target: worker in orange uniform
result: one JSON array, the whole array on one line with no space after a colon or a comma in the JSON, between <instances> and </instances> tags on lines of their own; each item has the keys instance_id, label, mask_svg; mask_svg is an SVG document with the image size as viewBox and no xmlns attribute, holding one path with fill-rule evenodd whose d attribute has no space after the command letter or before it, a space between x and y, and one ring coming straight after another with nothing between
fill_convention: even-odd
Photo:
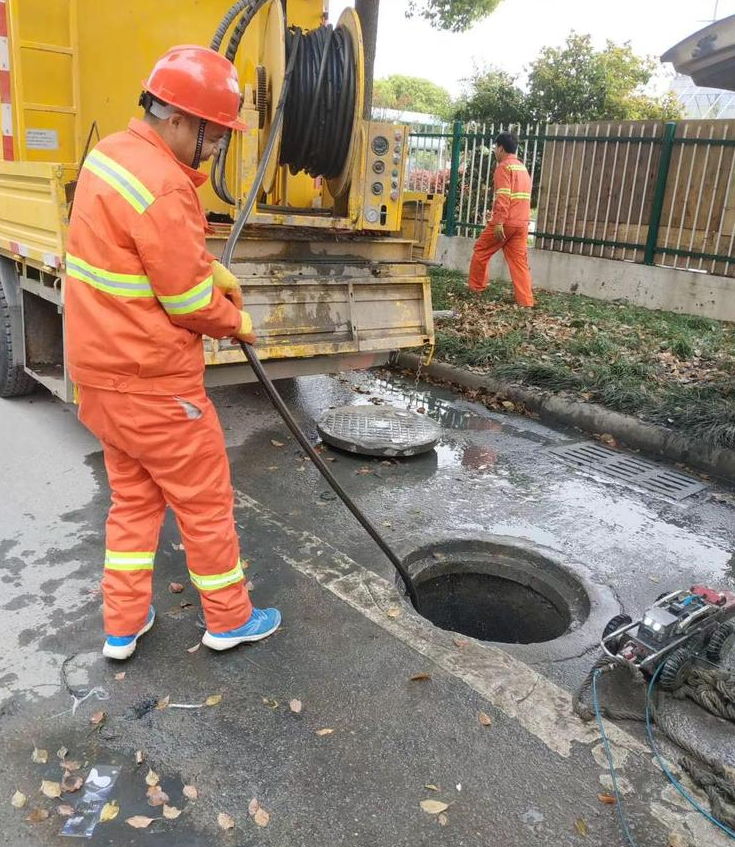
<instances>
[{"instance_id":1,"label":"worker in orange uniform","mask_svg":"<svg viewBox=\"0 0 735 847\"><path fill-rule=\"evenodd\" d=\"M154 557L167 504L175 514L185 548L189 575L201 595L206 625L203 644L217 651L264 638L276 631L282 618L276 609L254 609L246 589L233 513L234 500L222 428L204 389L203 335L255 342L251 317L243 309L240 282L205 250L207 223L196 190L207 179L197 168L214 154L225 131L246 129L238 118L241 98L236 69L225 57L208 48L184 46L171 49L155 66L140 96L145 118L131 121L127 130L104 139L85 159L76 189L68 239L65 292L68 364L79 393L79 418L101 440L113 500L107 522L105 567L102 583L106 657L121 660L133 655L139 637L151 628L156 614L151 604Z\"/></svg>"},{"instance_id":2,"label":"worker in orange uniform","mask_svg":"<svg viewBox=\"0 0 735 847\"><path fill-rule=\"evenodd\" d=\"M531 275L528 260L528 234L532 185L528 171L517 157L518 139L514 133L504 132L499 134L496 140L495 152L497 163L494 176L494 202L487 226L475 244L469 275L469 289L479 293L486 288L488 281L488 270L491 257L502 249L510 271L516 302L523 307L534 307Z\"/></svg>"}]
</instances>

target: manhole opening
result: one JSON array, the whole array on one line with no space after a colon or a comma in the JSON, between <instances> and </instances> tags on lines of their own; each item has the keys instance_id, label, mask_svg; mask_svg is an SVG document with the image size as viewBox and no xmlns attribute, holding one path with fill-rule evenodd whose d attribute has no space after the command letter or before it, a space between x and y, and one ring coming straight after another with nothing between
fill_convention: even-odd
<instances>
[{"instance_id":1,"label":"manhole opening","mask_svg":"<svg viewBox=\"0 0 735 847\"><path fill-rule=\"evenodd\" d=\"M454 549L451 541L419 551L406 558L418 596L421 615L440 628L489 642L531 644L553 641L580 625L590 613L590 600L580 581L570 572L557 563L535 551L511 545L488 544L481 542L457 542L460 549Z\"/></svg>"}]
</instances>

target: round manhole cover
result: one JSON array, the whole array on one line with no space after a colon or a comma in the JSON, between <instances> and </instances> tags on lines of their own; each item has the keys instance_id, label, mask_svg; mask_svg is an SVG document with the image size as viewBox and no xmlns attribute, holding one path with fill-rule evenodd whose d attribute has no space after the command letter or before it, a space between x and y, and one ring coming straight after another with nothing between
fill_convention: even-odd
<instances>
[{"instance_id":1,"label":"round manhole cover","mask_svg":"<svg viewBox=\"0 0 735 847\"><path fill-rule=\"evenodd\" d=\"M441 427L433 420L415 412L393 407L357 406L346 406L329 411L317 424L318 433L326 443L349 452L373 456L406 457L427 452L434 448L441 436Z\"/></svg>"}]
</instances>

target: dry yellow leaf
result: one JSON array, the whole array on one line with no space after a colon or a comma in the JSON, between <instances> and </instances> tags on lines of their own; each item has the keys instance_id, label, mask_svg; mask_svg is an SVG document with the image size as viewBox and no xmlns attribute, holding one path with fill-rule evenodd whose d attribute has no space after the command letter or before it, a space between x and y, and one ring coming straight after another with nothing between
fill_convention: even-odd
<instances>
[{"instance_id":1,"label":"dry yellow leaf","mask_svg":"<svg viewBox=\"0 0 735 847\"><path fill-rule=\"evenodd\" d=\"M48 760L48 751L34 747L34 749L31 757L33 762L39 764L46 764Z\"/></svg>"},{"instance_id":2,"label":"dry yellow leaf","mask_svg":"<svg viewBox=\"0 0 735 847\"><path fill-rule=\"evenodd\" d=\"M69 817L75 813L75 809L71 805L65 804L57 807L57 814L63 817Z\"/></svg>"},{"instance_id":3,"label":"dry yellow leaf","mask_svg":"<svg viewBox=\"0 0 735 847\"><path fill-rule=\"evenodd\" d=\"M126 676L126 672L124 671L119 673L115 674L115 680L120 681L124 680Z\"/></svg>"},{"instance_id":4,"label":"dry yellow leaf","mask_svg":"<svg viewBox=\"0 0 735 847\"><path fill-rule=\"evenodd\" d=\"M61 786L62 791L68 793L72 793L77 791L83 786L83 778L66 773L62 779Z\"/></svg>"},{"instance_id":5,"label":"dry yellow leaf","mask_svg":"<svg viewBox=\"0 0 735 847\"><path fill-rule=\"evenodd\" d=\"M285 446L284 443L274 439L271 439L271 444L275 447L280 448L284 446Z\"/></svg>"},{"instance_id":6,"label":"dry yellow leaf","mask_svg":"<svg viewBox=\"0 0 735 847\"><path fill-rule=\"evenodd\" d=\"M73 771L78 770L81 766L81 762L74 760L64 760L61 764L65 771Z\"/></svg>"},{"instance_id":7,"label":"dry yellow leaf","mask_svg":"<svg viewBox=\"0 0 735 847\"><path fill-rule=\"evenodd\" d=\"M316 734L321 737L326 736L333 734L335 730L331 728L324 728L316 731Z\"/></svg>"},{"instance_id":8,"label":"dry yellow leaf","mask_svg":"<svg viewBox=\"0 0 735 847\"><path fill-rule=\"evenodd\" d=\"M11 799L11 805L15 808L19 809L26 805L27 799L26 795L19 791L16 791L13 795Z\"/></svg>"},{"instance_id":9,"label":"dry yellow leaf","mask_svg":"<svg viewBox=\"0 0 735 847\"><path fill-rule=\"evenodd\" d=\"M302 712L303 705L301 701L297 699L292 699L289 704L290 709L294 714L298 714Z\"/></svg>"},{"instance_id":10,"label":"dry yellow leaf","mask_svg":"<svg viewBox=\"0 0 735 847\"><path fill-rule=\"evenodd\" d=\"M60 760L64 760L69 752L67 748L62 746L57 752L57 756Z\"/></svg>"},{"instance_id":11,"label":"dry yellow leaf","mask_svg":"<svg viewBox=\"0 0 735 847\"><path fill-rule=\"evenodd\" d=\"M191 785L185 785L183 789L183 793L186 798L192 801L198 800L198 791L195 786Z\"/></svg>"},{"instance_id":12,"label":"dry yellow leaf","mask_svg":"<svg viewBox=\"0 0 735 847\"><path fill-rule=\"evenodd\" d=\"M46 809L36 808L26 817L26 821L34 823L44 821L49 818L49 813Z\"/></svg>"},{"instance_id":13,"label":"dry yellow leaf","mask_svg":"<svg viewBox=\"0 0 735 847\"><path fill-rule=\"evenodd\" d=\"M90 723L95 726L99 726L105 721L106 715L104 711L100 710L93 713L90 717Z\"/></svg>"},{"instance_id":14,"label":"dry yellow leaf","mask_svg":"<svg viewBox=\"0 0 735 847\"><path fill-rule=\"evenodd\" d=\"M153 771L149 767L149 771L145 779L147 785L151 787L158 785L160 781L159 775Z\"/></svg>"},{"instance_id":15,"label":"dry yellow leaf","mask_svg":"<svg viewBox=\"0 0 735 847\"><path fill-rule=\"evenodd\" d=\"M437 792L439 791L439 789L436 785L432 784L427 784L423 786L425 789Z\"/></svg>"},{"instance_id":16,"label":"dry yellow leaf","mask_svg":"<svg viewBox=\"0 0 735 847\"><path fill-rule=\"evenodd\" d=\"M101 812L100 822L105 823L113 820L118 816L120 809L117 801L111 801L104 805Z\"/></svg>"},{"instance_id":17,"label":"dry yellow leaf","mask_svg":"<svg viewBox=\"0 0 735 847\"><path fill-rule=\"evenodd\" d=\"M163 806L167 804L170 798L166 792L162 790L160 786L150 786L147 792L148 800L148 804L153 807Z\"/></svg>"},{"instance_id":18,"label":"dry yellow leaf","mask_svg":"<svg viewBox=\"0 0 735 847\"><path fill-rule=\"evenodd\" d=\"M222 697L221 693L216 695L212 695L205 700L205 705L209 707L218 705L222 701Z\"/></svg>"},{"instance_id":19,"label":"dry yellow leaf","mask_svg":"<svg viewBox=\"0 0 735 847\"><path fill-rule=\"evenodd\" d=\"M126 819L127 824L134 828L141 829L147 828L153 821L154 819L145 816L137 815Z\"/></svg>"},{"instance_id":20,"label":"dry yellow leaf","mask_svg":"<svg viewBox=\"0 0 735 847\"><path fill-rule=\"evenodd\" d=\"M170 696L166 696L157 702L156 709L159 710L165 710L168 706L170 702Z\"/></svg>"},{"instance_id":21,"label":"dry yellow leaf","mask_svg":"<svg viewBox=\"0 0 735 847\"><path fill-rule=\"evenodd\" d=\"M418 673L411 676L410 679L412 681L431 681L431 674L424 672Z\"/></svg>"},{"instance_id":22,"label":"dry yellow leaf","mask_svg":"<svg viewBox=\"0 0 735 847\"><path fill-rule=\"evenodd\" d=\"M260 827L267 827L270 821L270 816L268 812L261 807L256 812L253 816L254 822Z\"/></svg>"},{"instance_id":23,"label":"dry yellow leaf","mask_svg":"<svg viewBox=\"0 0 735 847\"><path fill-rule=\"evenodd\" d=\"M578 818L575 822L575 828L580 835L584 837L588 834L588 828L586 823L583 818Z\"/></svg>"},{"instance_id":24,"label":"dry yellow leaf","mask_svg":"<svg viewBox=\"0 0 735 847\"><path fill-rule=\"evenodd\" d=\"M175 820L182 814L181 810L173 806L164 805L163 810L163 814L164 818L171 820Z\"/></svg>"},{"instance_id":25,"label":"dry yellow leaf","mask_svg":"<svg viewBox=\"0 0 735 847\"><path fill-rule=\"evenodd\" d=\"M53 798L58 798L61 794L61 783L48 780L42 780L41 791L46 797Z\"/></svg>"},{"instance_id":26,"label":"dry yellow leaf","mask_svg":"<svg viewBox=\"0 0 735 847\"><path fill-rule=\"evenodd\" d=\"M485 713L481 711L478 715L479 722L485 727L489 727L492 723L492 719Z\"/></svg>"},{"instance_id":27,"label":"dry yellow leaf","mask_svg":"<svg viewBox=\"0 0 735 847\"><path fill-rule=\"evenodd\" d=\"M613 795L605 794L598 794L597 797L600 802L607 805L615 805L617 801Z\"/></svg>"},{"instance_id":28,"label":"dry yellow leaf","mask_svg":"<svg viewBox=\"0 0 735 847\"><path fill-rule=\"evenodd\" d=\"M259 801L254 797L249 803L248 808L248 812L251 817L254 816L260 807Z\"/></svg>"},{"instance_id":29,"label":"dry yellow leaf","mask_svg":"<svg viewBox=\"0 0 735 847\"><path fill-rule=\"evenodd\" d=\"M428 799L420 802L421 809L427 813L433 815L437 815L445 811L449 808L448 804L441 801Z\"/></svg>"},{"instance_id":30,"label":"dry yellow leaf","mask_svg":"<svg viewBox=\"0 0 735 847\"><path fill-rule=\"evenodd\" d=\"M136 764L139 765L143 763L144 759L144 755L142 751L137 749L135 758L136 760Z\"/></svg>"},{"instance_id":31,"label":"dry yellow leaf","mask_svg":"<svg viewBox=\"0 0 735 847\"><path fill-rule=\"evenodd\" d=\"M444 813L440 813L437 818L438 822L441 826L446 826L448 823L448 818L446 814Z\"/></svg>"},{"instance_id":32,"label":"dry yellow leaf","mask_svg":"<svg viewBox=\"0 0 735 847\"><path fill-rule=\"evenodd\" d=\"M226 831L234 828L235 822L233 818L229 814L223 813L219 813L217 820L220 828Z\"/></svg>"},{"instance_id":33,"label":"dry yellow leaf","mask_svg":"<svg viewBox=\"0 0 735 847\"><path fill-rule=\"evenodd\" d=\"M386 613L388 617L397 618L401 613L400 608L396 607L390 607Z\"/></svg>"}]
</instances>

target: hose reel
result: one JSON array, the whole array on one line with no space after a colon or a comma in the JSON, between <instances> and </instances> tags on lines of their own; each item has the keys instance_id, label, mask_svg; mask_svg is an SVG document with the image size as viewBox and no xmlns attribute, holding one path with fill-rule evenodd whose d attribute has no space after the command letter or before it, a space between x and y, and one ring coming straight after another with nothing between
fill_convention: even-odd
<instances>
[{"instance_id":1,"label":"hose reel","mask_svg":"<svg viewBox=\"0 0 735 847\"><path fill-rule=\"evenodd\" d=\"M260 10L265 10L256 74L256 106L259 117L259 157L267 159L260 189L267 194L274 190L280 166L287 167L292 174L304 172L315 178L324 176L332 197L340 198L350 189L364 102L364 51L360 21L354 9L346 9L335 26L325 25L306 32L294 27L287 30L281 0L239 0L224 17L211 44L214 49L219 49L229 28L239 15L226 51L227 58L234 61L245 31ZM231 137L229 132L223 140L218 158L212 169L212 184L219 198L232 205L236 203L226 185L225 168ZM278 108L285 83L288 89L279 115ZM288 81L286 70L290 64L292 71Z\"/></svg>"}]
</instances>

